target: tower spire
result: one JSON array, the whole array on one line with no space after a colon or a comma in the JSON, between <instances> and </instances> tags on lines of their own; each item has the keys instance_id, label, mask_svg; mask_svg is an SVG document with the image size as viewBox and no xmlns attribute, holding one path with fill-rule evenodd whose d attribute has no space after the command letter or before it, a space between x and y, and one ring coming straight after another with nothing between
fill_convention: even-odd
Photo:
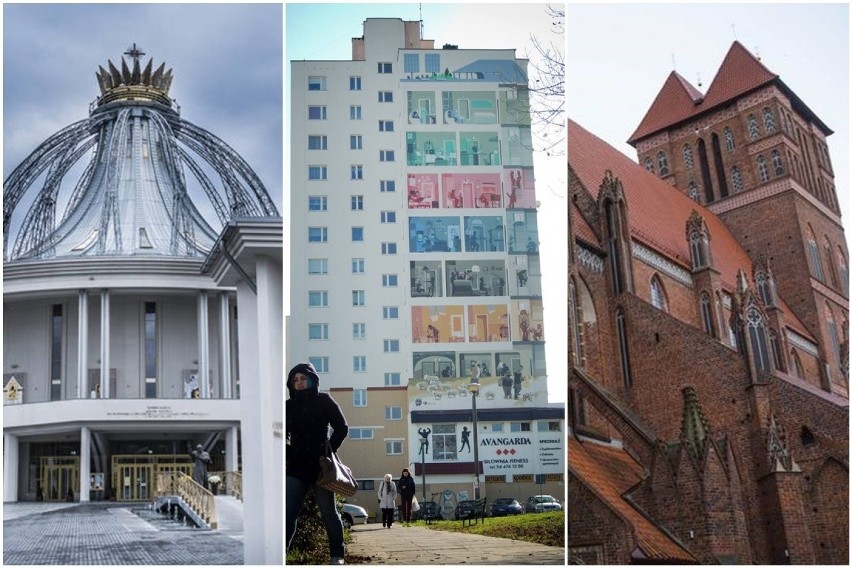
<instances>
[{"instance_id":1,"label":"tower spire","mask_svg":"<svg viewBox=\"0 0 852 568\"><path fill-rule=\"evenodd\" d=\"M124 53L124 55L129 57L133 59L136 64L141 57L145 55L145 52L138 48L134 41L131 47L128 48Z\"/></svg>"}]
</instances>

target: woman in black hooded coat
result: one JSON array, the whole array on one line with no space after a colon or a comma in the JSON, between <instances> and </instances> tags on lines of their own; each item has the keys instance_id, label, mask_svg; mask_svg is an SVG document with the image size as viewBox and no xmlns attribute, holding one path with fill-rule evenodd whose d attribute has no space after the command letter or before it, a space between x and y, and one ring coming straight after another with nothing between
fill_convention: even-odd
<instances>
[{"instance_id":1,"label":"woman in black hooded coat","mask_svg":"<svg viewBox=\"0 0 852 568\"><path fill-rule=\"evenodd\" d=\"M348 434L348 426L339 406L329 394L319 392L319 376L311 363L299 363L288 373L287 386L290 396L286 403L286 503L286 542L289 551L296 528L297 520L308 491L313 487L328 535L332 564L343 564L344 554L343 525L335 504L333 492L315 485L320 473L319 458L325 454L326 441L330 442L332 450L336 452ZM329 439L329 425L333 431Z\"/></svg>"}]
</instances>

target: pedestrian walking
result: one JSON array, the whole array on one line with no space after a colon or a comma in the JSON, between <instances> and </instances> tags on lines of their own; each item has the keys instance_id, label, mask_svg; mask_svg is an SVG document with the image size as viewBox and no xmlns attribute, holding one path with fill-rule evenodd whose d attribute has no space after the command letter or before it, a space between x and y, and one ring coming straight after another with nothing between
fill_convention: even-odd
<instances>
[{"instance_id":1,"label":"pedestrian walking","mask_svg":"<svg viewBox=\"0 0 852 568\"><path fill-rule=\"evenodd\" d=\"M384 479L380 486L378 494L379 500L379 506L382 512L382 523L383 527L391 528L394 518L394 512L396 507L397 487L390 473L384 475Z\"/></svg>"},{"instance_id":2,"label":"pedestrian walking","mask_svg":"<svg viewBox=\"0 0 852 568\"><path fill-rule=\"evenodd\" d=\"M404 468L401 473L401 475L397 485L401 503L400 520L404 527L409 527L411 522L412 507L412 503L416 493L416 484L408 469Z\"/></svg>"},{"instance_id":3,"label":"pedestrian walking","mask_svg":"<svg viewBox=\"0 0 852 568\"><path fill-rule=\"evenodd\" d=\"M318 392L319 376L311 363L299 363L289 372L287 382L289 397L286 403L286 543L289 551L296 531L297 520L308 492L312 487L319 506L328 537L332 564L344 564L344 546L343 525L335 503L333 492L315 484L320 474L319 458L326 452L326 442L330 443L332 450L336 452L348 434L348 426L340 407L329 394ZM329 439L329 425L333 431Z\"/></svg>"}]
</instances>

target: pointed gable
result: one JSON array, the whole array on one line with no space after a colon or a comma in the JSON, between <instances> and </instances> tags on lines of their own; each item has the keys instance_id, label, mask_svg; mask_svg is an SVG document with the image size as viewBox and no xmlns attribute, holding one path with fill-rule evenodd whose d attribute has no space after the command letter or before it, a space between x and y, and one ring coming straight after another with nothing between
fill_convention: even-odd
<instances>
[{"instance_id":1,"label":"pointed gable","mask_svg":"<svg viewBox=\"0 0 852 568\"><path fill-rule=\"evenodd\" d=\"M705 110L724 103L762 86L778 78L778 76L770 71L739 42L735 41L728 52L710 86L708 90L702 106Z\"/></svg>"},{"instance_id":2,"label":"pointed gable","mask_svg":"<svg viewBox=\"0 0 852 568\"><path fill-rule=\"evenodd\" d=\"M631 144L635 141L666 127L673 123L691 116L695 111L696 105L700 104L703 98L702 93L676 72L672 71L649 109L629 141Z\"/></svg>"}]
</instances>

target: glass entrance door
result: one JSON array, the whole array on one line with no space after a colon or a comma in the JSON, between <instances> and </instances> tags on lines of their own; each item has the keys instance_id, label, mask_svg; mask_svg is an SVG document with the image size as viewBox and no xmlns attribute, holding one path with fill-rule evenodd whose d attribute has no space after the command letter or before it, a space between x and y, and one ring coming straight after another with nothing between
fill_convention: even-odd
<instances>
[{"instance_id":1,"label":"glass entrance door","mask_svg":"<svg viewBox=\"0 0 852 568\"><path fill-rule=\"evenodd\" d=\"M79 457L42 457L41 461L39 489L42 498L46 501L72 501L78 496L79 484Z\"/></svg>"},{"instance_id":2,"label":"glass entrance door","mask_svg":"<svg viewBox=\"0 0 852 568\"><path fill-rule=\"evenodd\" d=\"M112 471L113 487L118 501L146 501L154 498L156 479L156 473L179 471L191 476L193 468L189 456L177 455L164 455L150 454L148 455L113 455L112 460Z\"/></svg>"},{"instance_id":3,"label":"glass entrance door","mask_svg":"<svg viewBox=\"0 0 852 568\"><path fill-rule=\"evenodd\" d=\"M130 464L118 466L118 492L119 500L124 501L144 501L150 498L151 483L153 468L153 464Z\"/></svg>"}]
</instances>

